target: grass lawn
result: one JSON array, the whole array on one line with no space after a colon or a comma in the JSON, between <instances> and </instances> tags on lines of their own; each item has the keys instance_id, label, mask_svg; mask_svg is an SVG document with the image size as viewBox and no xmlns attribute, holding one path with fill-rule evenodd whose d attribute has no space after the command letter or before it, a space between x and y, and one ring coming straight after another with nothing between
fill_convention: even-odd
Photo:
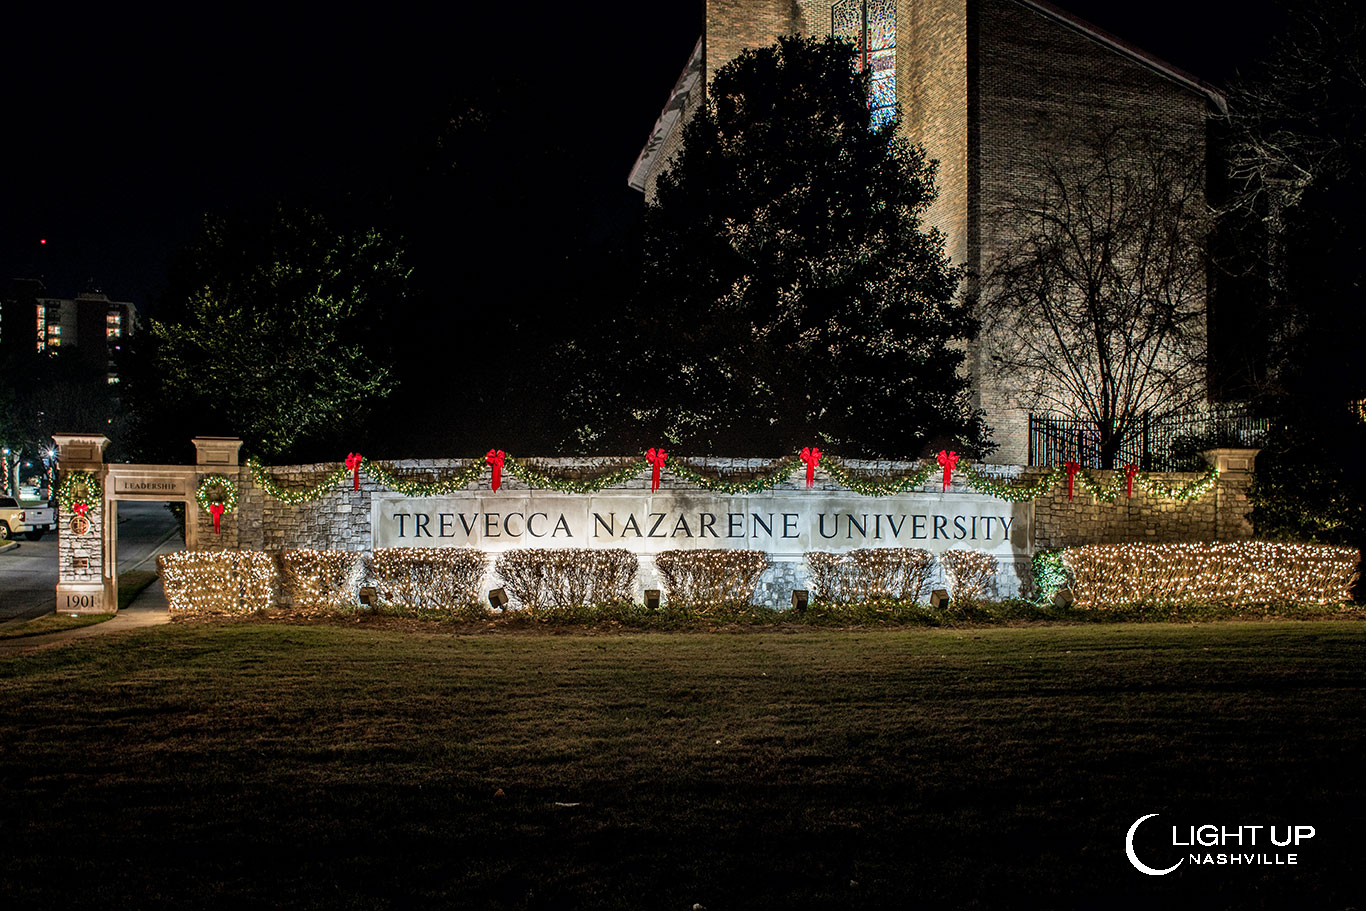
<instances>
[{"instance_id":1,"label":"grass lawn","mask_svg":"<svg viewBox=\"0 0 1366 911\"><path fill-rule=\"evenodd\" d=\"M116 615L111 614L89 614L73 616L66 614L46 614L26 622L0 628L0 640L10 640L69 630L89 626L111 619Z\"/></svg>"},{"instance_id":2,"label":"grass lawn","mask_svg":"<svg viewBox=\"0 0 1366 911\"><path fill-rule=\"evenodd\" d=\"M1360 908L1365 840L1361 777L1366 736L1366 623L1290 622L846 631L806 630L613 634L547 631L460 635L347 625L176 624L0 661L0 901L6 907L575 908L672 909L1096 907ZM1182 866L1168 877L1144 877L1125 860L1125 830L1151 812L1137 847L1151 865L1175 863L1170 825L1314 825L1317 834L1298 848L1257 847L1257 854L1298 852L1297 866Z\"/></svg>"}]
</instances>

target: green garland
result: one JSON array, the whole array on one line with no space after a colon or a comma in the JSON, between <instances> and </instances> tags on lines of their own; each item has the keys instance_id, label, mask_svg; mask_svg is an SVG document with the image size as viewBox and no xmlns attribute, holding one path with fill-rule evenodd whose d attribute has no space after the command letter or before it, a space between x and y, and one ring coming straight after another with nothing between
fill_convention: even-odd
<instances>
[{"instance_id":1,"label":"green garland","mask_svg":"<svg viewBox=\"0 0 1366 911\"><path fill-rule=\"evenodd\" d=\"M1183 484L1153 480L1148 474L1142 474L1136 477L1136 481L1140 481L1144 490L1152 496L1178 500L1186 503L1199 498L1215 486L1220 473L1217 467L1209 466L1201 476Z\"/></svg>"},{"instance_id":2,"label":"green garland","mask_svg":"<svg viewBox=\"0 0 1366 911\"><path fill-rule=\"evenodd\" d=\"M979 471L975 466L968 464L961 468L969 486L979 492L1013 503L1036 499L1049 491L1064 477L1064 470L1060 467L1053 467L1044 476L1033 482L1009 482L996 479Z\"/></svg>"},{"instance_id":3,"label":"green garland","mask_svg":"<svg viewBox=\"0 0 1366 911\"><path fill-rule=\"evenodd\" d=\"M580 494L596 492L608 487L630 480L649 467L644 457L633 459L619 467L588 479L579 480L552 477L529 463L509 456L505 459L504 470L532 488L554 490L559 492Z\"/></svg>"},{"instance_id":4,"label":"green garland","mask_svg":"<svg viewBox=\"0 0 1366 911\"><path fill-rule=\"evenodd\" d=\"M235 512L237 508L237 496L236 485L229 479L222 475L210 475L203 478L196 492L196 499L203 510L209 511L212 504L221 503L227 513ZM219 489L223 494L222 499L215 499L211 497L211 492Z\"/></svg>"},{"instance_id":5,"label":"green garland","mask_svg":"<svg viewBox=\"0 0 1366 911\"><path fill-rule=\"evenodd\" d=\"M454 493L463 490L480 476L487 467L482 460L474 460L455 476L430 482L423 482L399 476L384 464L363 457L361 467L364 472L378 483L388 489L410 497L428 496Z\"/></svg>"},{"instance_id":6,"label":"green garland","mask_svg":"<svg viewBox=\"0 0 1366 911\"><path fill-rule=\"evenodd\" d=\"M745 481L733 481L723 477L711 478L703 475L690 465L680 460L669 461L665 466L676 475L704 489L733 495L753 493L772 488L788 480L801 463L797 457L787 457L770 463L761 475Z\"/></svg>"},{"instance_id":7,"label":"green garland","mask_svg":"<svg viewBox=\"0 0 1366 911\"><path fill-rule=\"evenodd\" d=\"M635 478L650 467L643 457L627 460L619 466L585 479L571 479L552 476L532 463L507 456L503 469L531 488L576 494L594 493ZM927 462L902 475L860 473L835 456L825 455L819 464L835 482L856 493L879 497L892 496L921 488L941 466ZM802 465L797 457L786 457L769 463L759 476L742 481L706 476L682 459L672 459L664 468L701 489L735 495L769 490L789 480ZM399 476L386 465L364 458L361 468L381 486L412 498L460 492L476 481L487 468L483 459L475 459L453 476L426 483ZM1056 465L1032 482L998 480L968 462L958 468L970 489L1013 503L1037 499L1065 481L1065 468ZM293 506L319 500L349 474L344 464L326 475L314 487L289 491L281 487L256 458L247 458L256 483L272 498ZM1188 502L1197 499L1214 487L1220 473L1212 465L1196 478L1186 482L1158 481L1146 472L1134 475L1135 486L1152 496ZM1119 469L1104 483L1087 470L1077 474L1080 488L1100 502L1116 503L1125 487L1125 472ZM79 472L68 475L59 492L64 508L70 510L70 492L75 479L85 478L93 500L100 497L100 485L93 475ZM213 476L204 480L197 496L203 506L204 486L212 479L229 491L235 509L236 491L223 476Z\"/></svg>"},{"instance_id":8,"label":"green garland","mask_svg":"<svg viewBox=\"0 0 1366 911\"><path fill-rule=\"evenodd\" d=\"M67 473L58 491L58 499L64 513L74 512L73 506L75 502L87 503L93 508L102 498L102 487L96 475L89 472L75 471ZM84 494L78 497L75 490L78 486L83 488Z\"/></svg>"},{"instance_id":9,"label":"green garland","mask_svg":"<svg viewBox=\"0 0 1366 911\"><path fill-rule=\"evenodd\" d=\"M248 457L248 465L256 482L269 496L288 505L301 505L319 500L339 482L349 474L344 465L330 472L317 484L312 487L298 490L286 490L278 485L259 461L253 457Z\"/></svg>"},{"instance_id":10,"label":"green garland","mask_svg":"<svg viewBox=\"0 0 1366 911\"><path fill-rule=\"evenodd\" d=\"M869 496L891 496L923 486L933 472L941 470L937 464L929 463L902 476L880 475L874 478L860 477L841 460L833 456L825 455L821 460L820 464L832 478L845 487L858 493Z\"/></svg>"}]
</instances>

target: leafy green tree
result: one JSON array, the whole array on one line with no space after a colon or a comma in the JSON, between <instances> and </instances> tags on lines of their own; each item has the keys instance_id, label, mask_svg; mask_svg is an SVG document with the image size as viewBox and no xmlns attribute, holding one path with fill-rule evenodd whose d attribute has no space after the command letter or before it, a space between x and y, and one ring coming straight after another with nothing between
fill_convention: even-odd
<instances>
[{"instance_id":1,"label":"leafy green tree","mask_svg":"<svg viewBox=\"0 0 1366 911\"><path fill-rule=\"evenodd\" d=\"M706 104L685 127L683 147L645 212L643 282L631 306L604 329L610 350L587 355L571 406L580 420L580 441L615 448L659 443L733 452L782 452L813 442L871 456L910 456L945 445L972 452L983 449L985 429L969 403L961 344L978 329L967 303L955 295L962 275L948 263L940 234L923 226L922 217L934 197L933 167L919 150L896 136L894 121L875 126L868 105L869 76L857 72L852 44L785 37L772 47L746 52L716 73Z\"/></svg>"},{"instance_id":2,"label":"leafy green tree","mask_svg":"<svg viewBox=\"0 0 1366 911\"><path fill-rule=\"evenodd\" d=\"M144 454L157 449L154 435L176 434L170 443L180 448L189 436L212 433L240 435L253 452L271 460L336 454L326 446L357 445L367 416L394 389L393 372L379 333L385 312L403 299L409 274L397 247L374 229L340 233L313 211L280 207L264 214L206 218L202 232L174 272L166 319L152 319L141 370L134 381Z\"/></svg>"}]
</instances>

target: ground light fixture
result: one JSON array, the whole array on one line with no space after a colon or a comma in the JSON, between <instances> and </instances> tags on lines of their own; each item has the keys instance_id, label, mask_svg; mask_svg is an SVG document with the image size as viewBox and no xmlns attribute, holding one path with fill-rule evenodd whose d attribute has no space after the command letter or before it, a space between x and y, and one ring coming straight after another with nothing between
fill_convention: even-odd
<instances>
[{"instance_id":1,"label":"ground light fixture","mask_svg":"<svg viewBox=\"0 0 1366 911\"><path fill-rule=\"evenodd\" d=\"M808 590L793 589L792 594L792 607L796 610L803 610L807 607L809 600L809 594Z\"/></svg>"},{"instance_id":2,"label":"ground light fixture","mask_svg":"<svg viewBox=\"0 0 1366 911\"><path fill-rule=\"evenodd\" d=\"M1052 602L1054 606L1061 609L1065 609L1071 607L1074 601L1074 597L1070 588L1062 588L1057 591L1053 597Z\"/></svg>"},{"instance_id":3,"label":"ground light fixture","mask_svg":"<svg viewBox=\"0 0 1366 911\"><path fill-rule=\"evenodd\" d=\"M509 600L504 588L500 587L492 590L489 593L488 599L491 607L497 610L501 611L505 610Z\"/></svg>"},{"instance_id":4,"label":"ground light fixture","mask_svg":"<svg viewBox=\"0 0 1366 911\"><path fill-rule=\"evenodd\" d=\"M930 599L930 606L936 610L943 610L948 604L950 599L947 590L943 589L936 589L932 591Z\"/></svg>"},{"instance_id":5,"label":"ground light fixture","mask_svg":"<svg viewBox=\"0 0 1366 911\"><path fill-rule=\"evenodd\" d=\"M661 596L660 590L654 589L648 589L644 591L645 604L648 610L658 610L660 606Z\"/></svg>"}]
</instances>

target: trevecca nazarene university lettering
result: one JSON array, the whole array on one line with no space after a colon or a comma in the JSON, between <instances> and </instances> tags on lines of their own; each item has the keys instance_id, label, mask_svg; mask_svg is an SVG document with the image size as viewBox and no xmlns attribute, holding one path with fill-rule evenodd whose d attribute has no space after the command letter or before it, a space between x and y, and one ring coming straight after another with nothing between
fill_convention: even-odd
<instances>
[{"instance_id":1,"label":"trevecca nazarene university lettering","mask_svg":"<svg viewBox=\"0 0 1366 911\"><path fill-rule=\"evenodd\" d=\"M510 490L423 498L377 495L372 502L373 547L475 547L491 552L530 547L613 547L646 554L685 548L728 548L761 550L777 555L876 547L917 547L937 552L952 549L970 549L1006 556L1029 553L1032 541L1033 504L1014 504L991 497L953 492L944 494L910 493L893 497L868 497L852 493L777 491L730 496L700 491L606 491L583 496Z\"/></svg>"}]
</instances>

